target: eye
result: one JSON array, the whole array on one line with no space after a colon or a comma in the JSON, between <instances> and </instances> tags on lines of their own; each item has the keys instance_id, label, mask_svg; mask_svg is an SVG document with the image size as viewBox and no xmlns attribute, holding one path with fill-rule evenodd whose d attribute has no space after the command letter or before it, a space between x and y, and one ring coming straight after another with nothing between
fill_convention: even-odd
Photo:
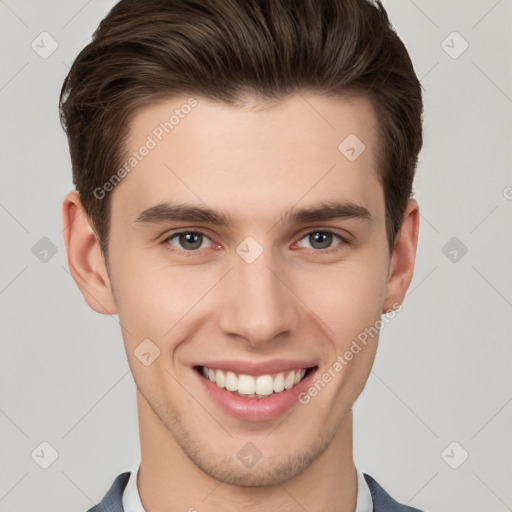
<instances>
[{"instance_id":1,"label":"eye","mask_svg":"<svg viewBox=\"0 0 512 512\"><path fill-rule=\"evenodd\" d=\"M184 252L190 252L209 247L204 242L209 239L206 234L200 231L182 231L173 234L166 238L163 242L167 244L171 245Z\"/></svg>"},{"instance_id":2,"label":"eye","mask_svg":"<svg viewBox=\"0 0 512 512\"><path fill-rule=\"evenodd\" d=\"M324 250L326 253L325 249L332 249L336 250L336 246L330 247L334 239L338 239L342 243L346 243L346 240L339 235L334 233L330 231L320 230L316 230L307 234L300 240L305 240L309 243L311 248L315 250Z\"/></svg>"},{"instance_id":3,"label":"eye","mask_svg":"<svg viewBox=\"0 0 512 512\"><path fill-rule=\"evenodd\" d=\"M207 235L207 234L201 231L184 230L172 234L163 240L163 242L169 250L173 250L179 252L193 254L201 249L211 247L213 243ZM349 244L342 236L327 230L316 230L308 233L300 239L305 241L313 251L329 252L338 250L340 245ZM340 242L332 247L332 245L336 239Z\"/></svg>"}]
</instances>

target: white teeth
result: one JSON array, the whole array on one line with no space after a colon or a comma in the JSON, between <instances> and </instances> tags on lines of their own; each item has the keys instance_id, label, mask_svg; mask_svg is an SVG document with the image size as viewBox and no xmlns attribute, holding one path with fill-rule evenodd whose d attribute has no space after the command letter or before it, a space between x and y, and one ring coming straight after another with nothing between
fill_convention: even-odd
<instances>
[{"instance_id":1,"label":"white teeth","mask_svg":"<svg viewBox=\"0 0 512 512\"><path fill-rule=\"evenodd\" d=\"M267 396L287 390L298 384L304 377L306 372L305 368L293 370L286 373L283 372L273 375L268 374L255 377L249 375L241 374L237 376L234 372L202 367L202 375L221 388L225 388L229 391L251 398L259 398Z\"/></svg>"},{"instance_id":2,"label":"white teeth","mask_svg":"<svg viewBox=\"0 0 512 512\"><path fill-rule=\"evenodd\" d=\"M255 393L256 387L255 379L251 376L241 374L238 379L238 390L239 394L251 395Z\"/></svg>"},{"instance_id":3,"label":"white teeth","mask_svg":"<svg viewBox=\"0 0 512 512\"><path fill-rule=\"evenodd\" d=\"M214 382L221 388L224 388L225 386L225 378L224 373L220 370L216 370L215 373L215 378Z\"/></svg>"},{"instance_id":4,"label":"white teeth","mask_svg":"<svg viewBox=\"0 0 512 512\"><path fill-rule=\"evenodd\" d=\"M274 390L273 387L273 380L271 375L265 375L257 377L256 382L256 387L255 392L260 395L264 395L266 396L272 394Z\"/></svg>"},{"instance_id":5,"label":"white teeth","mask_svg":"<svg viewBox=\"0 0 512 512\"><path fill-rule=\"evenodd\" d=\"M225 374L225 386L227 390L232 391L237 391L238 387L238 380L234 373L229 371Z\"/></svg>"},{"instance_id":6,"label":"white teeth","mask_svg":"<svg viewBox=\"0 0 512 512\"><path fill-rule=\"evenodd\" d=\"M305 369L301 369L300 371L296 372L296 374L294 382L296 385L301 380L304 378L306 371Z\"/></svg>"},{"instance_id":7,"label":"white teeth","mask_svg":"<svg viewBox=\"0 0 512 512\"><path fill-rule=\"evenodd\" d=\"M274 379L274 383L273 388L275 392L280 392L284 390L285 388L285 381L283 373L279 373Z\"/></svg>"},{"instance_id":8,"label":"white teeth","mask_svg":"<svg viewBox=\"0 0 512 512\"><path fill-rule=\"evenodd\" d=\"M290 372L285 379L284 386L287 390L294 386L295 378L295 372Z\"/></svg>"}]
</instances>

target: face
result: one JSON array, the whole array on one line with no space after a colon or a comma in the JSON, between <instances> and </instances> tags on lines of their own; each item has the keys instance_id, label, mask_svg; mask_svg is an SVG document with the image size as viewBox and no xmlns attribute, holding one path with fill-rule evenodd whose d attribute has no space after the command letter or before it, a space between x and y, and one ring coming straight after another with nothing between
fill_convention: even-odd
<instances>
[{"instance_id":1,"label":"face","mask_svg":"<svg viewBox=\"0 0 512 512\"><path fill-rule=\"evenodd\" d=\"M306 469L343 434L341 428L368 377L376 352L378 335L369 338L351 358L344 356L365 331L379 324L380 315L402 298L390 291L390 271L392 260L386 237L384 193L377 174L376 117L367 99L344 100L312 95L289 97L270 106L251 101L241 108L196 97L193 103L188 97L175 98L141 110L131 121L127 160L137 150L141 158L111 193L112 206L109 248L109 277L130 365L139 393L145 398L147 420L158 423L197 467L219 480L241 485L262 485L289 480ZM180 120L166 133L161 124L178 108ZM352 133L351 144L339 145ZM261 458L251 467L250 457Z\"/></svg>"}]
</instances>

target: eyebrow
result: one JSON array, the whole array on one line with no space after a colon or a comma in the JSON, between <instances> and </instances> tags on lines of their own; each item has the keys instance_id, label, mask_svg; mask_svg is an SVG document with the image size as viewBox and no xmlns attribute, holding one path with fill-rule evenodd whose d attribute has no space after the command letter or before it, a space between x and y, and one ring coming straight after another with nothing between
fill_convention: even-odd
<instances>
[{"instance_id":1,"label":"eyebrow","mask_svg":"<svg viewBox=\"0 0 512 512\"><path fill-rule=\"evenodd\" d=\"M232 221L230 215L207 207L183 204L160 203L141 212L134 222L138 224L157 224L176 221L206 223L230 228ZM301 224L309 222L319 222L338 219L358 219L370 222L372 217L368 209L352 202L339 202L329 201L301 209L291 209L281 215L280 221L286 224Z\"/></svg>"}]
</instances>

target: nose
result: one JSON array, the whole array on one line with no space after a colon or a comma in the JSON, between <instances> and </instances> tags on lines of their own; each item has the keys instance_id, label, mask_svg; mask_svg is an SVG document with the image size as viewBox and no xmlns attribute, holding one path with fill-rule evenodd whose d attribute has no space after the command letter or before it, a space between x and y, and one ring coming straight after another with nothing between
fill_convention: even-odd
<instances>
[{"instance_id":1,"label":"nose","mask_svg":"<svg viewBox=\"0 0 512 512\"><path fill-rule=\"evenodd\" d=\"M286 270L286 266L273 257L271 250L263 252L254 262L248 263L235 254L234 261L234 267L225 280L220 292L221 300L219 326L224 335L238 338L255 348L263 348L291 334L297 329L300 315L300 302L294 294L289 283L291 279L290 272Z\"/></svg>"}]
</instances>

